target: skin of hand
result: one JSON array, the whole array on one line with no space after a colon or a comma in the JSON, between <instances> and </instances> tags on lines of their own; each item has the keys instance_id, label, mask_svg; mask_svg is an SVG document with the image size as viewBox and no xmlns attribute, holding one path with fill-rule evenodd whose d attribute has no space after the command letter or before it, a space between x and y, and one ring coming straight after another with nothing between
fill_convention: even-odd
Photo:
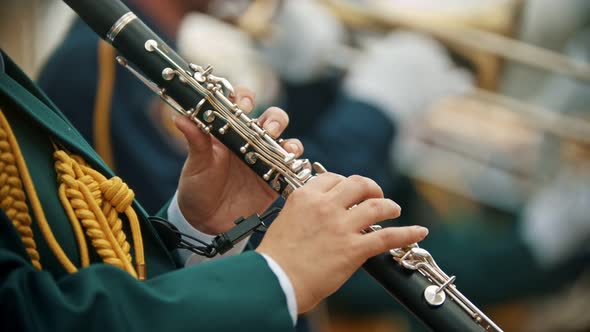
<instances>
[{"instance_id":1,"label":"skin of hand","mask_svg":"<svg viewBox=\"0 0 590 332\"><path fill-rule=\"evenodd\" d=\"M402 247L421 240L428 234L428 229L416 226L385 229L363 235L362 230L377 222L398 217L401 209L395 202L384 198L381 188L372 180L359 176L344 177L333 173L323 173L291 194L282 211L270 227L256 251L271 256L286 273L294 287L299 313L309 311L320 301L340 287L367 259L391 248ZM205 233L216 234L229 230L238 216L262 212L276 199L277 194L260 178L213 136L204 134L188 118L179 117L174 121L188 141L189 151L179 182L178 201L182 213L194 227ZM257 121L271 136L278 137L286 127L289 121L285 112L277 108L269 108ZM254 104L254 94L246 89L237 87L234 100L244 112L251 112ZM304 151L301 142L296 139L289 139L282 142L286 150L299 156Z\"/></svg>"},{"instance_id":2,"label":"skin of hand","mask_svg":"<svg viewBox=\"0 0 590 332\"><path fill-rule=\"evenodd\" d=\"M263 213L274 201L278 195L264 180L259 177L217 139L212 135L203 133L199 128L186 117L179 116L175 120L175 124L184 135L188 143L188 155L180 177L178 189L178 201L181 212L192 226L202 232L213 235L225 232L234 226L234 221L240 216L248 216L255 213ZM270 107L259 117L258 122L271 136L278 137L288 125L289 119L284 111L275 107ZM255 96L253 92L243 87L236 87L233 99L244 113L249 113L253 110ZM286 139L281 143L285 150L299 156L303 153L303 146L298 139Z\"/></svg>"},{"instance_id":3,"label":"skin of hand","mask_svg":"<svg viewBox=\"0 0 590 332\"><path fill-rule=\"evenodd\" d=\"M374 232L363 234L362 230L377 222L398 217L401 209L395 202L384 198L380 187L372 180L359 176L345 177L331 173L325 173L316 177L303 187L296 190L290 195L282 211L270 227L256 251L271 256L286 273L294 288L299 313L304 313L312 309L320 301L335 291L369 258L391 249L405 246L422 240L429 233L426 228L416 226L404 227L390 227Z\"/></svg>"}]
</instances>

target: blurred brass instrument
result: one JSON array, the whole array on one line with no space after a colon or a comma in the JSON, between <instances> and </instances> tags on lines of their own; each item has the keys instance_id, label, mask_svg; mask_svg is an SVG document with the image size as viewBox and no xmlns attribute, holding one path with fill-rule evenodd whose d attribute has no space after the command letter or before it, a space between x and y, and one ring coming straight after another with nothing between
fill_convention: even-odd
<instances>
[{"instance_id":1,"label":"blurred brass instrument","mask_svg":"<svg viewBox=\"0 0 590 332\"><path fill-rule=\"evenodd\" d=\"M522 4L522 0L501 1L497 6L489 6L463 14L457 13L447 15L415 10L397 10L387 1L380 0L364 1L368 4L355 4L351 1L343 0L321 0L325 5L347 25L354 28L366 28L387 30L402 28L414 30L428 34L438 39L454 51L464 56L473 63L476 68L480 87L487 89L496 88L501 59L517 62L544 70L568 76L581 80L590 81L590 64L576 61L558 53L528 44L508 37L514 28L518 12Z\"/></svg>"},{"instance_id":2,"label":"blurred brass instrument","mask_svg":"<svg viewBox=\"0 0 590 332\"><path fill-rule=\"evenodd\" d=\"M399 150L402 170L411 176L475 199L479 202L509 211L516 211L541 182L538 166L547 136L559 141L590 146L590 121L496 93L503 63L507 60L581 81L590 81L590 64L573 59L559 53L522 42L510 37L516 27L523 0L506 0L487 5L470 5L472 10L439 12L396 7L389 0L320 0L322 4L353 30L387 31L400 28L414 30L433 36L473 66L479 87L465 95L451 96L434 104L410 137L401 137L406 149ZM236 24L256 38L265 38L272 33L273 17L280 7L281 0L255 0ZM340 56L327 58L329 65L345 71L362 51L352 46L343 45L335 51ZM481 182L479 187L488 188L486 193L474 192L473 181L491 174L493 186ZM439 170L429 169L432 164L446 165L448 171L456 174L455 179ZM436 158L427 162L422 158ZM514 192L504 194L507 189Z\"/></svg>"},{"instance_id":3,"label":"blurred brass instrument","mask_svg":"<svg viewBox=\"0 0 590 332\"><path fill-rule=\"evenodd\" d=\"M585 81L590 81L590 64L574 60L556 52L522 42L509 37L514 29L523 0L504 0L493 6L487 6L464 12L457 11L442 14L431 11L403 10L397 9L386 0L356 1L346 0L318 0L329 9L347 26L354 29L368 29L386 31L399 28L415 30L437 38L451 49L471 61L477 71L479 86L487 90L496 88L501 60L512 61ZM272 33L272 19L281 6L281 0L253 0L250 6L236 22L238 26L256 38L263 38Z\"/></svg>"}]
</instances>

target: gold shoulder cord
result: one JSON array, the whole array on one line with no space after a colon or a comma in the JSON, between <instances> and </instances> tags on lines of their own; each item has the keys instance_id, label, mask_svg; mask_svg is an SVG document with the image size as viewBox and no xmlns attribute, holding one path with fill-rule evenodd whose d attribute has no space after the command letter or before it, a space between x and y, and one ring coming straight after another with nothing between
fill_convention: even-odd
<instances>
[{"instance_id":1,"label":"gold shoulder cord","mask_svg":"<svg viewBox=\"0 0 590 332\"><path fill-rule=\"evenodd\" d=\"M116 73L115 50L111 45L99 38L97 50L98 66L98 74L97 87L93 118L93 138L96 151L110 168L114 170L114 159L111 138L110 120L111 114L111 106L114 90Z\"/></svg>"},{"instance_id":2,"label":"gold shoulder cord","mask_svg":"<svg viewBox=\"0 0 590 332\"><path fill-rule=\"evenodd\" d=\"M97 49L97 68L98 72L96 94L94 103L93 120L92 124L93 128L93 137L94 147L96 151L105 163L109 166L111 170L116 170L112 138L111 127L112 107L114 90L116 83L117 74L116 69L116 53L115 48L103 40L99 38ZM181 144L183 147L185 141L184 136L175 126L173 118L169 116L169 110L165 109L165 113L160 112L159 107L154 107L158 122L162 124L162 129L167 136L175 143Z\"/></svg>"},{"instance_id":3,"label":"gold shoulder cord","mask_svg":"<svg viewBox=\"0 0 590 332\"><path fill-rule=\"evenodd\" d=\"M134 194L118 176L108 179L85 163L81 157L67 152L54 144L55 167L60 185L58 192L60 200L72 225L79 248L82 268L89 265L89 258L87 244L82 229L83 227L94 248L105 263L120 267L136 278L144 280L146 275L143 245L138 218L132 206ZM78 270L67 256L55 238L47 221L23 156L9 124L0 109L0 205L19 233L33 264L38 269L42 269L31 228L31 219L26 202L27 197L43 236L61 265L71 274ZM136 263L133 267L129 244L123 231L120 213L124 213L130 224L134 246L134 251Z\"/></svg>"},{"instance_id":4,"label":"gold shoulder cord","mask_svg":"<svg viewBox=\"0 0 590 332\"><path fill-rule=\"evenodd\" d=\"M3 113L0 112L0 206L7 216L13 223L19 234L33 265L40 270L42 269L39 259L40 259L33 236L31 225L32 220L25 199L25 194L23 190L23 184L19 175L19 169L25 169L24 174L29 175L25 165L21 165L22 160L22 156L10 127L8 125ZM34 192L30 197L32 206L39 202ZM29 182L25 181L25 187L30 186L31 182L29 177Z\"/></svg>"}]
</instances>

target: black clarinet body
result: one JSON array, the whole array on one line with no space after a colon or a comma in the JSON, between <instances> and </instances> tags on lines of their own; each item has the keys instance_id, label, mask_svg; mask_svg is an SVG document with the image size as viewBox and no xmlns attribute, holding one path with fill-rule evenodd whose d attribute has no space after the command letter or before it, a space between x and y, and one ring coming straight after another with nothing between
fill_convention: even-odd
<instances>
[{"instance_id":1,"label":"black clarinet body","mask_svg":"<svg viewBox=\"0 0 590 332\"><path fill-rule=\"evenodd\" d=\"M117 57L118 62L129 70L179 113L190 118L205 132L212 134L235 153L274 189L285 197L294 190L302 186L316 173L325 172L324 168L319 164L299 159L288 153L253 120L246 115L230 100L233 90L230 83L224 79L213 75L211 67L203 67L188 63L164 42L123 4L118 0L64 0L97 34L115 47L121 55ZM502 331L497 326L458 291L453 283L455 277L449 277L440 270L428 252L416 245L406 248L400 248L369 259L364 266L367 272L391 294L428 327L434 331L465 331L469 332ZM367 231L379 231L377 225Z\"/></svg>"},{"instance_id":2,"label":"black clarinet body","mask_svg":"<svg viewBox=\"0 0 590 332\"><path fill-rule=\"evenodd\" d=\"M381 286L409 311L425 324L431 331L496 331L486 329L482 326L472 316L468 314L455 302L450 303L449 300L439 306L433 306L428 303L424 296L424 290L433 284L427 278L416 271L410 270L405 268L401 265L392 263L392 259L390 253L385 253L369 259L363 267Z\"/></svg>"}]
</instances>

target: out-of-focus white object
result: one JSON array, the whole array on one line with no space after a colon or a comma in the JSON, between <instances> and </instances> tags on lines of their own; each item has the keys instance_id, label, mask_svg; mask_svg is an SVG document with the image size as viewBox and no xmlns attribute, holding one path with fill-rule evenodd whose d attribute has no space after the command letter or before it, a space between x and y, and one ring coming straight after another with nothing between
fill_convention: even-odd
<instances>
[{"instance_id":1,"label":"out-of-focus white object","mask_svg":"<svg viewBox=\"0 0 590 332\"><path fill-rule=\"evenodd\" d=\"M75 13L62 1L56 0L3 0L0 12L0 46L31 78L36 78L45 61L62 40L75 17Z\"/></svg>"},{"instance_id":2,"label":"out-of-focus white object","mask_svg":"<svg viewBox=\"0 0 590 332\"><path fill-rule=\"evenodd\" d=\"M328 72L332 61L328 61L328 57L338 57L337 51L345 41L345 31L338 19L334 15L315 0L297 0L295 1L284 1L281 12L277 15L271 37L263 41L262 50L271 65L284 80L294 83L302 83L322 77Z\"/></svg>"},{"instance_id":3,"label":"out-of-focus white object","mask_svg":"<svg viewBox=\"0 0 590 332\"><path fill-rule=\"evenodd\" d=\"M214 74L228 78L235 85L243 85L257 93L257 105L270 105L276 102L280 88L280 83L272 68L266 64L256 49L252 40L246 33L227 23L208 15L193 12L185 17L179 30L178 41L179 52L191 62L202 65L210 64L214 66Z\"/></svg>"},{"instance_id":4,"label":"out-of-focus white object","mask_svg":"<svg viewBox=\"0 0 590 332\"><path fill-rule=\"evenodd\" d=\"M582 112L587 111L590 103L590 83L588 82L573 80L567 77L552 75L545 82L533 99L536 104L547 105L551 108L563 112ZM566 54L572 58L586 63L590 63L590 26L578 31L572 35L564 49ZM590 5L588 9L590 12Z\"/></svg>"},{"instance_id":5,"label":"out-of-focus white object","mask_svg":"<svg viewBox=\"0 0 590 332\"><path fill-rule=\"evenodd\" d=\"M485 31L503 34L510 31L514 22L515 12L521 0L406 0L365 0L359 1L366 7L378 11L383 18L396 19L411 23L418 23L418 26L460 27L467 27L480 29ZM349 0L337 0L341 1L351 1Z\"/></svg>"},{"instance_id":6,"label":"out-of-focus white object","mask_svg":"<svg viewBox=\"0 0 590 332\"><path fill-rule=\"evenodd\" d=\"M360 56L351 66L344 83L344 91L350 96L376 106L386 113L394 121L404 121L427 110L430 104L442 97L449 95L465 93L473 87L472 78L470 73L455 66L451 60L445 48L432 38L417 33L405 32L395 32L369 45L366 52Z\"/></svg>"},{"instance_id":7,"label":"out-of-focus white object","mask_svg":"<svg viewBox=\"0 0 590 332\"><path fill-rule=\"evenodd\" d=\"M572 36L588 24L590 17L590 0L527 0L521 16L521 23L516 34L519 40L531 44L556 51L562 51ZM502 76L501 89L502 93L518 98L529 99L534 98L543 88L546 81L551 78L552 73L532 68L516 63L508 63ZM542 104L550 109L552 104Z\"/></svg>"},{"instance_id":8,"label":"out-of-focus white object","mask_svg":"<svg viewBox=\"0 0 590 332\"><path fill-rule=\"evenodd\" d=\"M540 263L549 266L565 261L569 258L583 251L587 254L590 250L589 242L590 238L590 166L587 161L583 167L576 167L568 166L550 183L533 197L525 208L523 221L521 225L521 233L524 240Z\"/></svg>"}]
</instances>

